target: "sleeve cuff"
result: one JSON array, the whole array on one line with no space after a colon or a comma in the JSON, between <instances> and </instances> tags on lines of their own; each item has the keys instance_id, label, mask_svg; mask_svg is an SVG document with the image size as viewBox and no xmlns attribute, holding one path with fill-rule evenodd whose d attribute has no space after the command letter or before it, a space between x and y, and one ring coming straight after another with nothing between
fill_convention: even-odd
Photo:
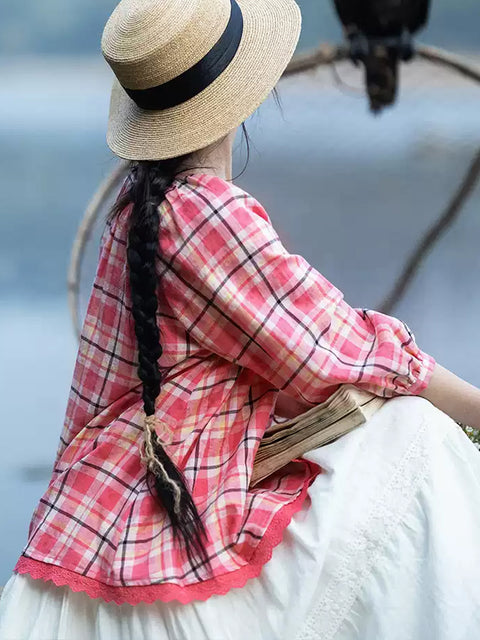
<instances>
[{"instance_id":1,"label":"sleeve cuff","mask_svg":"<svg viewBox=\"0 0 480 640\"><path fill-rule=\"evenodd\" d=\"M419 349L418 352L413 354L414 361L410 375L406 379L406 384L398 386L397 393L404 395L418 395L427 388L433 374L436 365L436 361L434 357Z\"/></svg>"}]
</instances>

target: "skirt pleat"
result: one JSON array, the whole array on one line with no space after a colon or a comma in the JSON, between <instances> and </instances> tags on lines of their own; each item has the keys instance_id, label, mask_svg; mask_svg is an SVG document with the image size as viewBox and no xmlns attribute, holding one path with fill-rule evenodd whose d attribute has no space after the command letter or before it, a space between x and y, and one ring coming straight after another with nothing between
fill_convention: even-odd
<instances>
[{"instance_id":1,"label":"skirt pleat","mask_svg":"<svg viewBox=\"0 0 480 640\"><path fill-rule=\"evenodd\" d=\"M480 628L480 453L454 421L422 397L402 396L391 399L361 427L331 444L310 452L305 456L322 466L323 471L310 486L307 500L285 530L283 538L259 576L225 594L186 604L177 602L130 605L118 605L23 575L13 574L5 587L0 603L0 640L236 640L468 640L479 640Z\"/></svg>"}]
</instances>

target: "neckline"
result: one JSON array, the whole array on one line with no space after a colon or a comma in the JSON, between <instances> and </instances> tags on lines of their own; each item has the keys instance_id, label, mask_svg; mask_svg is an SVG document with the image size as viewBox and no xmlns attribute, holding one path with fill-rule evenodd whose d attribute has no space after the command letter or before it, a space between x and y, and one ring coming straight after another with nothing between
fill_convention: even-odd
<instances>
[{"instance_id":1,"label":"neckline","mask_svg":"<svg viewBox=\"0 0 480 640\"><path fill-rule=\"evenodd\" d=\"M199 178L197 179L206 178L216 178L223 181L229 184L233 184L233 182L221 177L217 175L204 172L193 172L187 174L180 178L176 177L172 180L175 182L184 183L190 178Z\"/></svg>"},{"instance_id":2,"label":"neckline","mask_svg":"<svg viewBox=\"0 0 480 640\"><path fill-rule=\"evenodd\" d=\"M193 173L190 173L180 178L179 177L175 177L165 193L176 190L181 189L186 185L193 182L193 186L208 188L206 186L207 180L214 178L221 180L225 182L230 185L231 183L233 186L233 182L226 181L218 176L214 174L210 174L202 172L197 172Z\"/></svg>"}]
</instances>

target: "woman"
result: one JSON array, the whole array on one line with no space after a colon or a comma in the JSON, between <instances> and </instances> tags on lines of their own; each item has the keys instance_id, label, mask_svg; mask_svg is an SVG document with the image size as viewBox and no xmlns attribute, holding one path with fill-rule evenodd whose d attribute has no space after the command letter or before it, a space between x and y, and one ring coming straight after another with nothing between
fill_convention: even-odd
<instances>
[{"instance_id":1,"label":"woman","mask_svg":"<svg viewBox=\"0 0 480 640\"><path fill-rule=\"evenodd\" d=\"M442 367L416 344L413 334L402 321L372 310L350 308L340 291L301 256L287 253L267 213L255 198L231 183L232 145L236 130L271 92L293 54L300 31L300 12L292 0L122 0L108 21L101 41L104 55L115 73L107 140L116 155L131 160L131 172L107 221L52 478L32 517L28 540L0 601L0 638L138 639L273 640L297 638L474 640L480 631L480 600L477 579L480 562L480 456L454 420L480 427L480 391ZM292 417L325 400L345 382L389 399L363 427L295 461L253 487L249 486L257 445L276 415Z\"/></svg>"}]
</instances>

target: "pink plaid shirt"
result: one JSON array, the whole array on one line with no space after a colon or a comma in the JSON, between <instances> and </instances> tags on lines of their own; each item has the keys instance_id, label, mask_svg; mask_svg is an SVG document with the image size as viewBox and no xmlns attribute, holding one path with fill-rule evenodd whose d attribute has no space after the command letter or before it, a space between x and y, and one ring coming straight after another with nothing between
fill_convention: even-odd
<instances>
[{"instance_id":1,"label":"pink plaid shirt","mask_svg":"<svg viewBox=\"0 0 480 640\"><path fill-rule=\"evenodd\" d=\"M352 383L380 395L418 394L427 386L435 364L434 358L419 349L409 328L400 320L372 310L351 308L342 293L301 256L287 252L264 209L250 194L217 177L199 173L175 181L161 207L158 261L159 324L163 351L159 363L167 375L155 408L168 453L184 474L208 532L213 575L201 564L191 565L181 544L174 542L168 517L148 491L139 449L143 433L141 387L137 374L137 355L126 266L126 223L130 205L104 231L98 266L83 327L64 424L51 481L34 512L26 545L14 569L118 603L202 600L240 586L259 573L295 512L300 509L308 487L322 469L300 458L250 490L249 486L255 453L265 430L272 423L279 391L305 403L305 410L327 398L341 383Z\"/></svg>"}]
</instances>

